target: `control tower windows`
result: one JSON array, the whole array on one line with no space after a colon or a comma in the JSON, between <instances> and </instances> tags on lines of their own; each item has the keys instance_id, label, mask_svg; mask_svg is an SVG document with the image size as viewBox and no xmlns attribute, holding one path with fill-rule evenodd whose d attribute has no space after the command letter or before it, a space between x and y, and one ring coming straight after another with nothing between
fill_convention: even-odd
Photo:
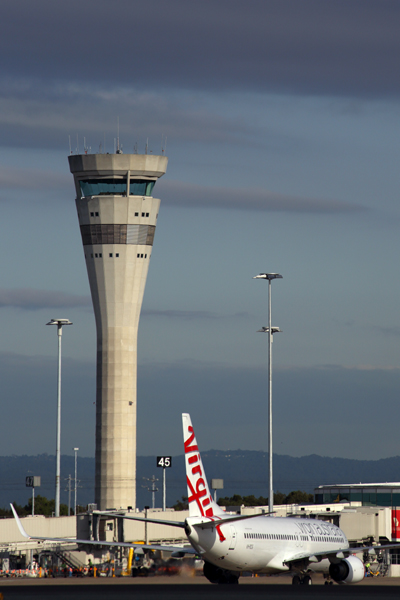
<instances>
[{"instance_id":1,"label":"control tower windows","mask_svg":"<svg viewBox=\"0 0 400 600\"><path fill-rule=\"evenodd\" d=\"M145 196L151 196L153 188L155 184L155 181L151 181L135 179L130 179L130 195Z\"/></svg>"},{"instance_id":2,"label":"control tower windows","mask_svg":"<svg viewBox=\"0 0 400 600\"><path fill-rule=\"evenodd\" d=\"M81 190L82 197L105 195L126 195L127 189L126 179L104 178L106 179L95 179L81 180L79 181Z\"/></svg>"},{"instance_id":3,"label":"control tower windows","mask_svg":"<svg viewBox=\"0 0 400 600\"><path fill-rule=\"evenodd\" d=\"M107 195L119 195L126 196L127 192L127 180L124 178L103 178L97 179L93 178L79 181L81 193L81 197L85 197ZM151 196L156 181L154 181L135 179L130 179L130 195L141 196Z\"/></svg>"}]
</instances>

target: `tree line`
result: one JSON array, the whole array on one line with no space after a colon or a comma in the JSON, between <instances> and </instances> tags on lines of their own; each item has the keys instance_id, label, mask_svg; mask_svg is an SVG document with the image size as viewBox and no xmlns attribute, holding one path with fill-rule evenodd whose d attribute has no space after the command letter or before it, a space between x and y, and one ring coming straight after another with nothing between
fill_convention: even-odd
<instances>
[{"instance_id":1,"label":"tree line","mask_svg":"<svg viewBox=\"0 0 400 600\"><path fill-rule=\"evenodd\" d=\"M35 516L36 515L52 516L55 512L55 499L48 499L40 495L35 496L34 509ZM18 505L17 503L12 503L17 513L21 517L32 515L32 499L31 497L25 506ZM0 508L0 518L8 518L13 516L12 513L11 508ZM64 504L60 504L60 516L68 516L68 505ZM77 507L77 513L85 511L87 507ZM74 514L72 507L70 510L70 515Z\"/></svg>"}]
</instances>

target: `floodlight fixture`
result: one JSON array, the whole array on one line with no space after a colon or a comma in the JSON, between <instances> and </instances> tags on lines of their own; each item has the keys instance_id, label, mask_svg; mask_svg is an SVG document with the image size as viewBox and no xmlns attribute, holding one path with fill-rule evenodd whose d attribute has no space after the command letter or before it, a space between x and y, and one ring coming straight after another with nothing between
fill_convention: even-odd
<instances>
[{"instance_id":1,"label":"floodlight fixture","mask_svg":"<svg viewBox=\"0 0 400 600\"><path fill-rule=\"evenodd\" d=\"M279 327L275 327L273 326L271 330L271 332L272 334L280 332L282 332L282 331ZM256 332L269 333L269 327L267 327L263 326L260 330L256 330L258 331Z\"/></svg>"},{"instance_id":2,"label":"floodlight fixture","mask_svg":"<svg viewBox=\"0 0 400 600\"><path fill-rule=\"evenodd\" d=\"M253 279L265 279L270 281L274 279L279 279L283 278L282 275L281 275L277 273L261 273L258 275L253 277Z\"/></svg>"}]
</instances>

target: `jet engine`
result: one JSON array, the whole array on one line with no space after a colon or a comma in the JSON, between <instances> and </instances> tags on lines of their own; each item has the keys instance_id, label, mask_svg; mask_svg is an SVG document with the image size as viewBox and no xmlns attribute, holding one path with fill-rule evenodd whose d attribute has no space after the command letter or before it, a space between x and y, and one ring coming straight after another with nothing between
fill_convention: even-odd
<instances>
[{"instance_id":1,"label":"jet engine","mask_svg":"<svg viewBox=\"0 0 400 600\"><path fill-rule=\"evenodd\" d=\"M216 566L208 562L205 561L203 569L204 576L212 583L217 584L237 584L239 579L239 574Z\"/></svg>"},{"instance_id":2,"label":"jet engine","mask_svg":"<svg viewBox=\"0 0 400 600\"><path fill-rule=\"evenodd\" d=\"M345 583L350 584L362 581L365 575L365 570L363 562L355 556L349 556L348 558L344 559L337 563L331 563L329 569L329 574L334 581L344 584Z\"/></svg>"}]
</instances>

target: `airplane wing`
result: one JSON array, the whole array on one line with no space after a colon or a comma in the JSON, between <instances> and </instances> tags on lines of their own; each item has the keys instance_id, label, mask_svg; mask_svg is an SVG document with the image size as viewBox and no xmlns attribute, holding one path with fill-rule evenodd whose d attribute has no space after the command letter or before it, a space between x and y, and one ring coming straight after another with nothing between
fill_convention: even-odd
<instances>
[{"instance_id":1,"label":"airplane wing","mask_svg":"<svg viewBox=\"0 0 400 600\"><path fill-rule=\"evenodd\" d=\"M274 513L263 513L265 514L258 513L260 514L242 515L238 515L230 517L215 517L209 518L205 521L199 520L198 522L190 521L190 524L197 527L201 527L203 529L211 529L218 525L219 526L237 521L249 519L259 517L263 517Z\"/></svg>"},{"instance_id":2,"label":"airplane wing","mask_svg":"<svg viewBox=\"0 0 400 600\"><path fill-rule=\"evenodd\" d=\"M92 540L73 538L54 538L34 536L30 536L25 530L20 519L15 510L14 506L10 504L11 508L19 530L22 536L28 539L32 540L65 543L71 543L91 545L114 547L140 548L142 549L157 550L171 552L178 556L182 556L185 554L197 554L193 547L189 546L179 546L157 545L123 542L96 541Z\"/></svg>"},{"instance_id":3,"label":"airplane wing","mask_svg":"<svg viewBox=\"0 0 400 600\"><path fill-rule=\"evenodd\" d=\"M312 563L319 562L325 558L342 560L353 554L358 554L362 552L376 551L389 549L400 548L400 543L392 543L392 544L351 547L342 550L338 550L330 552L325 550L320 552L311 553L299 553L285 559L284 563L288 565L305 560L307 560Z\"/></svg>"},{"instance_id":4,"label":"airplane wing","mask_svg":"<svg viewBox=\"0 0 400 600\"><path fill-rule=\"evenodd\" d=\"M182 528L185 528L185 522L178 521L180 522L164 520L153 518L149 518L137 517L133 515L127 514L129 515L123 514L106 512L98 511L93 511L94 514L103 516L112 517L118 517L127 519L164 525Z\"/></svg>"}]
</instances>

